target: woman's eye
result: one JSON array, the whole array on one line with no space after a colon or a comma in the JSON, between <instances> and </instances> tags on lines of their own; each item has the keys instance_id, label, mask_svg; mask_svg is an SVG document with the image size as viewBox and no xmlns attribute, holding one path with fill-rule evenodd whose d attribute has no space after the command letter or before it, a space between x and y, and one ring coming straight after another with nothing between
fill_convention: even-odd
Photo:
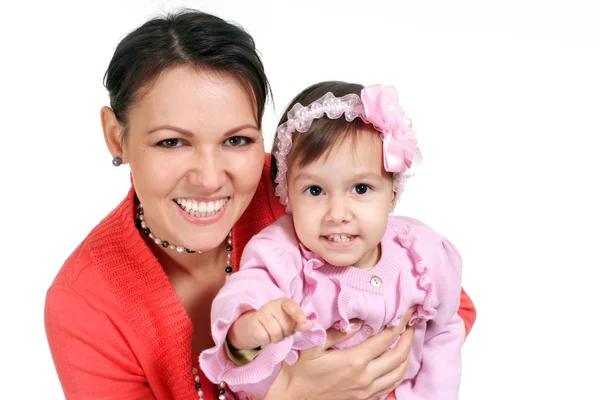
<instances>
[{"instance_id":1,"label":"woman's eye","mask_svg":"<svg viewBox=\"0 0 600 400\"><path fill-rule=\"evenodd\" d=\"M322 194L323 193L323 189L321 187L317 186L311 186L306 189L305 189L304 193L305 193L311 196L318 196Z\"/></svg>"},{"instance_id":2,"label":"woman's eye","mask_svg":"<svg viewBox=\"0 0 600 400\"><path fill-rule=\"evenodd\" d=\"M248 144L252 142L250 138L242 136L233 136L225 140L225 144L226 146L235 147L240 147Z\"/></svg>"},{"instance_id":3,"label":"woman's eye","mask_svg":"<svg viewBox=\"0 0 600 400\"><path fill-rule=\"evenodd\" d=\"M179 147L183 145L183 141L181 139L173 138L169 138L171 139L166 139L159 142L157 146L169 148Z\"/></svg>"},{"instance_id":4,"label":"woman's eye","mask_svg":"<svg viewBox=\"0 0 600 400\"><path fill-rule=\"evenodd\" d=\"M366 184L358 184L354 186L352 192L353 193L361 195L366 193L371 190L372 190L370 186Z\"/></svg>"}]
</instances>

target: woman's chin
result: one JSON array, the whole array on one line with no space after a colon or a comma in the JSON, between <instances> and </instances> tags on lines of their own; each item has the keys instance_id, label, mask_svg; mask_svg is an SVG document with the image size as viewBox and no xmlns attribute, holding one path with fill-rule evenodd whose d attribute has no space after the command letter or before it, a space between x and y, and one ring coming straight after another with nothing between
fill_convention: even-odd
<instances>
[{"instance_id":1,"label":"woman's chin","mask_svg":"<svg viewBox=\"0 0 600 400\"><path fill-rule=\"evenodd\" d=\"M227 238L230 231L226 226L214 226L205 232L199 233L198 232L192 233L191 232L186 236L186 240L181 240L184 242L186 247L197 252L209 252L223 245Z\"/></svg>"}]
</instances>

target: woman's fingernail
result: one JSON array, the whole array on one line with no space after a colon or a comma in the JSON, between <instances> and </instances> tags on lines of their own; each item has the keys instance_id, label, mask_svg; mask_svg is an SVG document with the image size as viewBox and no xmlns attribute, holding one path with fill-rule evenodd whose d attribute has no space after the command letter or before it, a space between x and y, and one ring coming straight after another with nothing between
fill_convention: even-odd
<instances>
[{"instance_id":1,"label":"woman's fingernail","mask_svg":"<svg viewBox=\"0 0 600 400\"><path fill-rule=\"evenodd\" d=\"M362 326L363 325L363 321L361 320L356 320L354 319L349 321L350 323L350 330L353 331L359 330Z\"/></svg>"}]
</instances>

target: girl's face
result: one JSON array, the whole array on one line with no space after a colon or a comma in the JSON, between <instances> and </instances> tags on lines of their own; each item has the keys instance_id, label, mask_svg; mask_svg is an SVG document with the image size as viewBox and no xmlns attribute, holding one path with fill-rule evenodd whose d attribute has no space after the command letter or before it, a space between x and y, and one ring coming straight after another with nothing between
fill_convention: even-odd
<instances>
[{"instance_id":1,"label":"girl's face","mask_svg":"<svg viewBox=\"0 0 600 400\"><path fill-rule=\"evenodd\" d=\"M263 136L258 127L255 104L247 89L237 80L231 76L208 70L199 70L183 66L165 70L131 110L127 134L123 142L122 157L130 166L136 193L143 207L147 225L156 236L194 250L207 251L219 246L250 203L259 182L264 162Z\"/></svg>"},{"instance_id":2,"label":"girl's face","mask_svg":"<svg viewBox=\"0 0 600 400\"><path fill-rule=\"evenodd\" d=\"M380 256L379 244L387 228L388 214L392 211L394 197L391 174L383 169L382 139L371 129L362 128L355 139L347 138L338 145L327 155L308 165L301 167L292 164L288 174L289 200L296 231L299 239L305 246L325 259L328 263L338 266L354 266L365 269L370 268L376 264Z\"/></svg>"}]
</instances>

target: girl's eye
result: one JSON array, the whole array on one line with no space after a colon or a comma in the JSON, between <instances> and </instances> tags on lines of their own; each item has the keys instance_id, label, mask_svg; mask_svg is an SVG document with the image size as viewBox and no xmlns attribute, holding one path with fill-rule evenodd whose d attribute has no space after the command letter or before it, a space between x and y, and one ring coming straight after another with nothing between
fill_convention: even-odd
<instances>
[{"instance_id":1,"label":"girl's eye","mask_svg":"<svg viewBox=\"0 0 600 400\"><path fill-rule=\"evenodd\" d=\"M242 136L233 136L225 140L225 144L226 146L235 147L240 147L248 144L252 142L252 139Z\"/></svg>"},{"instance_id":2,"label":"girl's eye","mask_svg":"<svg viewBox=\"0 0 600 400\"><path fill-rule=\"evenodd\" d=\"M371 190L372 190L370 186L366 184L358 184L353 187L352 193L361 195L366 193Z\"/></svg>"},{"instance_id":3,"label":"girl's eye","mask_svg":"<svg viewBox=\"0 0 600 400\"><path fill-rule=\"evenodd\" d=\"M161 147L172 148L179 147L183 145L183 141L181 139L173 138L169 138L171 139L166 139L159 142L157 145Z\"/></svg>"},{"instance_id":4,"label":"girl's eye","mask_svg":"<svg viewBox=\"0 0 600 400\"><path fill-rule=\"evenodd\" d=\"M323 189L321 187L317 186L310 186L303 192L311 196L318 196L322 194L323 193Z\"/></svg>"}]
</instances>

